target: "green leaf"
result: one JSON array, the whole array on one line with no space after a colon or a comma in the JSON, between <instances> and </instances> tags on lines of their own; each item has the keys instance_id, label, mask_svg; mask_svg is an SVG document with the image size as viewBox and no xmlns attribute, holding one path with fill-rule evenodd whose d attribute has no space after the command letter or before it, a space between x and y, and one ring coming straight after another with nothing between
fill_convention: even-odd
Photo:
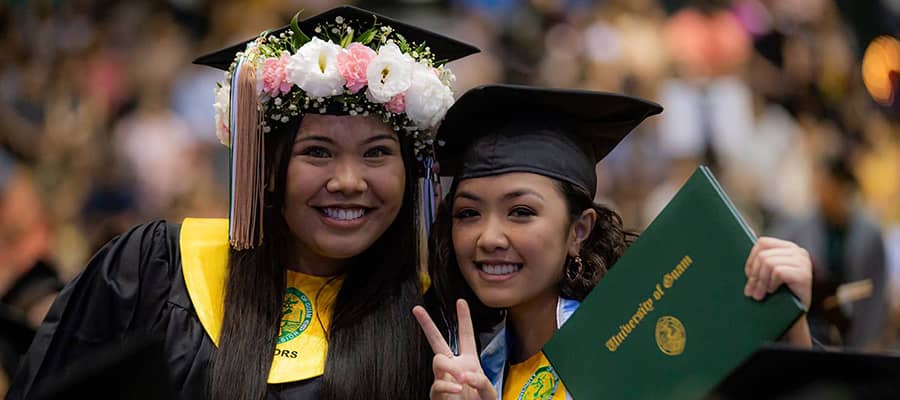
<instances>
[{"instance_id":1,"label":"green leaf","mask_svg":"<svg viewBox=\"0 0 900 400\"><path fill-rule=\"evenodd\" d=\"M396 33L397 40L398 42L398 46L403 53L408 53L410 52L410 48L408 43L406 39L401 34L397 33Z\"/></svg>"},{"instance_id":2,"label":"green leaf","mask_svg":"<svg viewBox=\"0 0 900 400\"><path fill-rule=\"evenodd\" d=\"M347 104L351 99L351 98L345 95L338 95L328 98L332 101L338 102L343 104Z\"/></svg>"},{"instance_id":3,"label":"green leaf","mask_svg":"<svg viewBox=\"0 0 900 400\"><path fill-rule=\"evenodd\" d=\"M362 33L358 38L358 42L359 42L364 45L368 45L375 37L376 33L377 32L375 28L372 28Z\"/></svg>"},{"instance_id":4,"label":"green leaf","mask_svg":"<svg viewBox=\"0 0 900 400\"><path fill-rule=\"evenodd\" d=\"M440 59L442 60L437 60L432 63L433 67L439 67L445 64L450 60L447 59Z\"/></svg>"},{"instance_id":5,"label":"green leaf","mask_svg":"<svg viewBox=\"0 0 900 400\"><path fill-rule=\"evenodd\" d=\"M342 38L340 44L342 48L347 48L353 41L354 36L354 32L352 28L350 28L348 33Z\"/></svg>"},{"instance_id":6,"label":"green leaf","mask_svg":"<svg viewBox=\"0 0 900 400\"><path fill-rule=\"evenodd\" d=\"M302 46L311 40L305 33L303 33L299 26L298 19L303 10L301 10L296 13L292 19L290 26L293 33L292 39L293 53Z\"/></svg>"},{"instance_id":7,"label":"green leaf","mask_svg":"<svg viewBox=\"0 0 900 400\"><path fill-rule=\"evenodd\" d=\"M422 42L417 48L415 51L417 53L421 55L424 50L426 46L425 47L425 42Z\"/></svg>"}]
</instances>

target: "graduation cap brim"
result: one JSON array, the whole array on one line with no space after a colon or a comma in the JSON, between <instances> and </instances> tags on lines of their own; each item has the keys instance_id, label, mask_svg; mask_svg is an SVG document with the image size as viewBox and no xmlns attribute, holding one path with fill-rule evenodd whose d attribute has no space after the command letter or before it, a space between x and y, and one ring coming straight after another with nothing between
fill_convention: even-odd
<instances>
[{"instance_id":1,"label":"graduation cap brim","mask_svg":"<svg viewBox=\"0 0 900 400\"><path fill-rule=\"evenodd\" d=\"M806 399L818 398L900 399L900 356L885 354L867 354L849 351L820 351L772 346L761 348L719 384L707 398L711 400L718 399Z\"/></svg>"},{"instance_id":2,"label":"graduation cap brim","mask_svg":"<svg viewBox=\"0 0 900 400\"><path fill-rule=\"evenodd\" d=\"M510 151L497 152L489 155L501 174L504 165L527 164L551 172L544 175L563 179L574 168L583 175L593 175L593 163L602 159L631 131L646 118L663 111L660 105L643 99L619 94L584 90L554 89L512 85L486 85L469 90L458 99L448 111L436 137L444 143L437 150L441 176L457 176L463 169L463 161L470 146L483 137L518 126L530 130L522 121L532 121L545 132L556 126L566 135L574 138L573 143L563 144L553 149L536 144L516 146L520 138L513 137L508 147ZM540 157L550 162L573 157L585 158L565 165L546 166L541 164ZM589 189L594 184L584 182L583 186ZM546 154L553 151L567 154ZM584 181L591 180L584 177L576 180ZM540 131L536 131L539 139Z\"/></svg>"},{"instance_id":3,"label":"graduation cap brim","mask_svg":"<svg viewBox=\"0 0 900 400\"><path fill-rule=\"evenodd\" d=\"M404 23L370 11L351 6L340 6L297 22L300 29L310 37L314 34L315 27L325 21L333 21L336 17L340 16L350 23L362 24L363 27L367 27L377 19L380 24L390 26L410 42L421 43L426 43L438 60L452 61L481 51L473 46L437 33ZM254 37L229 47L201 56L194 60L194 64L205 65L223 70L227 70L235 59L237 53L245 50L247 44L257 38ZM270 31L270 35L277 35L290 29L289 25Z\"/></svg>"}]
</instances>

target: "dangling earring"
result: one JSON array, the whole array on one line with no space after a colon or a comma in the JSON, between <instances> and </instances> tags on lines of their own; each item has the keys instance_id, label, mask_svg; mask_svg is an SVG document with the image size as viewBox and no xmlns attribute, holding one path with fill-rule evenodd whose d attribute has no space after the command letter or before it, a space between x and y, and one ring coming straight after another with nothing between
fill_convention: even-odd
<instances>
[{"instance_id":1,"label":"dangling earring","mask_svg":"<svg viewBox=\"0 0 900 400\"><path fill-rule=\"evenodd\" d=\"M578 279L582 275L583 271L583 262L581 256L575 256L573 260L575 265L575 269L573 272L572 262L568 263L568 268L566 268L566 275L568 279L573 281Z\"/></svg>"}]
</instances>

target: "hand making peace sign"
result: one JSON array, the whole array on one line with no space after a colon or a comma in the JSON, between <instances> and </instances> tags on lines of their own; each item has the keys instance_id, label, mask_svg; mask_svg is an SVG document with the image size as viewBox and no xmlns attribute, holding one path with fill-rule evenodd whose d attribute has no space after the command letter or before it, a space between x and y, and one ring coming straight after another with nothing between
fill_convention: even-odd
<instances>
[{"instance_id":1,"label":"hand making peace sign","mask_svg":"<svg viewBox=\"0 0 900 400\"><path fill-rule=\"evenodd\" d=\"M481 367L470 312L465 300L459 299L457 305L459 345L460 355L455 355L430 317L423 307L417 306L413 308L413 313L427 338L430 345L435 354L433 361L433 368L435 379L430 392L431 399L490 400L497 400L497 395L491 383L485 375Z\"/></svg>"}]
</instances>

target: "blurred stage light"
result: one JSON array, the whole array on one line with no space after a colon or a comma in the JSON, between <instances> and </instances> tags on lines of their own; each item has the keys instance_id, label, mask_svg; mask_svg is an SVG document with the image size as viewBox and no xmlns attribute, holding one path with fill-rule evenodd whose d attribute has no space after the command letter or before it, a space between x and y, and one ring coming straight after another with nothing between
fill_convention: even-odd
<instances>
[{"instance_id":1,"label":"blurred stage light","mask_svg":"<svg viewBox=\"0 0 900 400\"><path fill-rule=\"evenodd\" d=\"M889 105L894 102L898 94L898 80L900 80L900 41L890 36L880 36L872 41L868 46L862 59L862 76L865 87L874 100L882 104Z\"/></svg>"}]
</instances>

